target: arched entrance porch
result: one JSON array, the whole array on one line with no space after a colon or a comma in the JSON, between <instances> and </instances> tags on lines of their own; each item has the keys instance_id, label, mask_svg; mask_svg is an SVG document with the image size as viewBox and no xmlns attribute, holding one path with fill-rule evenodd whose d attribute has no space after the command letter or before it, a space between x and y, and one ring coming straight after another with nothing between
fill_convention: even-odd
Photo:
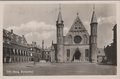
<instances>
[{"instance_id":1,"label":"arched entrance porch","mask_svg":"<svg viewBox=\"0 0 120 79\"><path fill-rule=\"evenodd\" d=\"M72 60L74 62L78 61L79 63L81 55L81 54L78 48L75 50L75 54L74 52Z\"/></svg>"}]
</instances>

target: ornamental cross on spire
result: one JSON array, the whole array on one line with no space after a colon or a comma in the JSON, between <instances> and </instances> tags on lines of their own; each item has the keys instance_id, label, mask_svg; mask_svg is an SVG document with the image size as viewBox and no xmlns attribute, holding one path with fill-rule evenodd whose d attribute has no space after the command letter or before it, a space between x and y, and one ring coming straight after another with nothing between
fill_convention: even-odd
<instances>
[{"instance_id":1,"label":"ornamental cross on spire","mask_svg":"<svg viewBox=\"0 0 120 79\"><path fill-rule=\"evenodd\" d=\"M93 4L93 11L95 11L95 4Z\"/></svg>"},{"instance_id":2,"label":"ornamental cross on spire","mask_svg":"<svg viewBox=\"0 0 120 79\"><path fill-rule=\"evenodd\" d=\"M79 13L77 11L77 16L79 16Z\"/></svg>"}]
</instances>

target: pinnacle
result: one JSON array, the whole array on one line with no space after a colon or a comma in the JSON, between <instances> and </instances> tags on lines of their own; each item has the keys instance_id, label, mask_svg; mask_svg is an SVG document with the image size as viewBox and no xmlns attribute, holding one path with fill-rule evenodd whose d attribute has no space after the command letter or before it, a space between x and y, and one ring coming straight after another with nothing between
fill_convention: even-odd
<instances>
[{"instance_id":1,"label":"pinnacle","mask_svg":"<svg viewBox=\"0 0 120 79\"><path fill-rule=\"evenodd\" d=\"M59 24L63 23L61 11L61 8L59 8L59 12L57 22Z\"/></svg>"},{"instance_id":2,"label":"pinnacle","mask_svg":"<svg viewBox=\"0 0 120 79\"><path fill-rule=\"evenodd\" d=\"M93 7L93 12L92 16L91 23L97 23L97 20L95 12L95 7Z\"/></svg>"}]
</instances>

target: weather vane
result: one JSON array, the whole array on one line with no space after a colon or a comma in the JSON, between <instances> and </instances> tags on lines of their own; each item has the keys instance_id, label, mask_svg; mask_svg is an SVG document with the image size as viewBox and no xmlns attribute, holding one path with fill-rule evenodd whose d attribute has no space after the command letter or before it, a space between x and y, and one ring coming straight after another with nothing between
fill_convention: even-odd
<instances>
[{"instance_id":1,"label":"weather vane","mask_svg":"<svg viewBox=\"0 0 120 79\"><path fill-rule=\"evenodd\" d=\"M77 13L77 17L79 15L78 11Z\"/></svg>"},{"instance_id":2,"label":"weather vane","mask_svg":"<svg viewBox=\"0 0 120 79\"><path fill-rule=\"evenodd\" d=\"M61 11L61 4L59 4L59 11Z\"/></svg>"},{"instance_id":3,"label":"weather vane","mask_svg":"<svg viewBox=\"0 0 120 79\"><path fill-rule=\"evenodd\" d=\"M95 11L95 4L93 4L93 11Z\"/></svg>"}]
</instances>

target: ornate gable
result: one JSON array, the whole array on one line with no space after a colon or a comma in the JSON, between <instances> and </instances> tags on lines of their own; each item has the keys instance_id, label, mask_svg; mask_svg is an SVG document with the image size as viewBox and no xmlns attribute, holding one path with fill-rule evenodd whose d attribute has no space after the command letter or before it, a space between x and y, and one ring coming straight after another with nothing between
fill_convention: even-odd
<instances>
[{"instance_id":1,"label":"ornate gable","mask_svg":"<svg viewBox=\"0 0 120 79\"><path fill-rule=\"evenodd\" d=\"M89 35L87 31L79 17L77 13L77 16L73 23L73 24L65 37L64 42L66 44L89 44Z\"/></svg>"},{"instance_id":2,"label":"ornate gable","mask_svg":"<svg viewBox=\"0 0 120 79\"><path fill-rule=\"evenodd\" d=\"M3 36L8 37L6 38L10 38L10 34L12 34L10 32L4 29L3 30Z\"/></svg>"},{"instance_id":3,"label":"ornate gable","mask_svg":"<svg viewBox=\"0 0 120 79\"><path fill-rule=\"evenodd\" d=\"M85 32L89 35L86 29L83 24L78 15L77 16L77 17L74 22L70 29L67 35L69 34L69 32L82 32L80 33Z\"/></svg>"}]
</instances>

